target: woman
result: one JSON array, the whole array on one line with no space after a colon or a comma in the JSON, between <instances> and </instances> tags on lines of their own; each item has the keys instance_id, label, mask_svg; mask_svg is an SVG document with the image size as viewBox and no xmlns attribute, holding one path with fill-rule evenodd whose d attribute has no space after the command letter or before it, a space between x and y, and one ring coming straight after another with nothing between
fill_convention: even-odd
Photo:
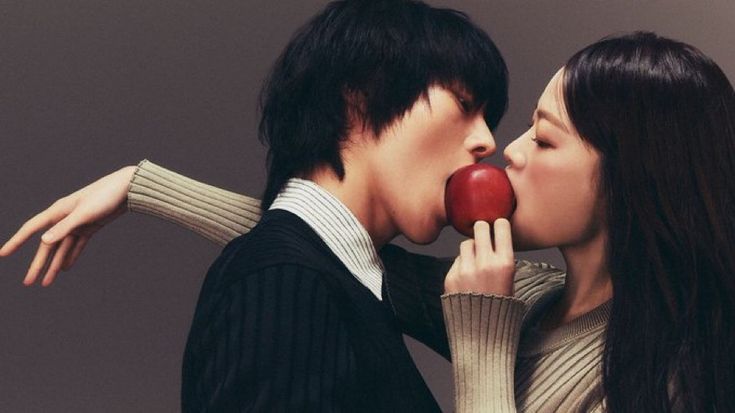
<instances>
[{"instance_id":1,"label":"woman","mask_svg":"<svg viewBox=\"0 0 735 413\"><path fill-rule=\"evenodd\" d=\"M455 372L458 411L707 411L735 411L735 359L730 351L735 345L735 185L730 177L735 174L735 91L717 65L693 47L648 33L636 33L599 41L574 55L550 81L534 112L530 128L504 150L508 174L517 197L517 208L511 220L512 235L496 225L493 241L487 223L475 224L475 238L464 242L444 281L445 295L441 298ZM32 284L60 241L44 283L49 284L60 267L71 267L95 228L121 212L133 167L105 178L61 200L31 220L0 250L0 255L9 255L35 231L54 225L40 247L25 283ZM232 213L243 226L228 230L227 213L212 207L208 217L195 208L174 210L165 197L157 196L145 176L173 185L207 189L186 179L174 182L161 178L165 172L144 164L135 174L129 198L131 208L171 217L216 240L250 228L258 213L255 205L248 207L244 198L211 191L224 210L237 204ZM430 342L441 336L441 320L414 317L416 308L438 309L439 295L419 286L410 291L416 271L429 278L425 285L436 285L447 266L444 262L389 248L382 256L389 270L387 282L407 293L390 296L409 333ZM513 261L513 249L533 249L558 246L566 262L566 274L544 265ZM100 193L111 190L116 196L102 204ZM96 212L83 214L83 203Z\"/></svg>"}]
</instances>

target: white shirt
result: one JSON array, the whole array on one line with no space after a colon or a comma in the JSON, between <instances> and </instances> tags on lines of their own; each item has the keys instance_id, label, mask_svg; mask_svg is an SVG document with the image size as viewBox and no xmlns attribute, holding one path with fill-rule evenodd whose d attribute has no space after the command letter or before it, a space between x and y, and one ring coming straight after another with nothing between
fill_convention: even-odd
<instances>
[{"instance_id":1,"label":"white shirt","mask_svg":"<svg viewBox=\"0 0 735 413\"><path fill-rule=\"evenodd\" d=\"M382 279L384 268L367 231L348 208L341 201L314 182L297 178L291 178L279 193L269 209L279 209L288 211L296 215L307 223L319 236L359 282L369 289L378 299L382 301Z\"/></svg>"}]
</instances>

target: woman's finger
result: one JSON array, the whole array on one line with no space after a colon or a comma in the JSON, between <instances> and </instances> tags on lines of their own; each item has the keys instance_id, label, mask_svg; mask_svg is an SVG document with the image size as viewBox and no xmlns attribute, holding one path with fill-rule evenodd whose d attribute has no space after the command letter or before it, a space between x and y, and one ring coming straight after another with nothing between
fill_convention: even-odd
<instances>
[{"instance_id":1,"label":"woman's finger","mask_svg":"<svg viewBox=\"0 0 735 413\"><path fill-rule=\"evenodd\" d=\"M36 280L39 274L43 269L46 264L48 258L51 253L55 248L57 244L50 245L43 242L39 242L39 247L26 275L23 282L25 285L29 285L33 284Z\"/></svg>"},{"instance_id":2,"label":"woman's finger","mask_svg":"<svg viewBox=\"0 0 735 413\"><path fill-rule=\"evenodd\" d=\"M50 244L66 238L68 236L76 229L84 224L85 218L79 209L75 209L68 215L53 225L42 237L43 242Z\"/></svg>"},{"instance_id":3,"label":"woman's finger","mask_svg":"<svg viewBox=\"0 0 735 413\"><path fill-rule=\"evenodd\" d=\"M73 266L77 260L90 238L90 235L81 235L77 240L70 254L67 254L67 258L62 266L62 270L67 270Z\"/></svg>"},{"instance_id":4,"label":"woman's finger","mask_svg":"<svg viewBox=\"0 0 735 413\"><path fill-rule=\"evenodd\" d=\"M459 274L459 270L461 263L461 257L457 256L454 261L452 265L446 275L444 285L444 289L445 293L451 293L456 292L456 288Z\"/></svg>"},{"instance_id":5,"label":"woman's finger","mask_svg":"<svg viewBox=\"0 0 735 413\"><path fill-rule=\"evenodd\" d=\"M46 287L54 281L59 271L64 260L70 249L75 244L76 237L72 235L65 237L57 249L50 264L42 281L42 286Z\"/></svg>"},{"instance_id":6,"label":"woman's finger","mask_svg":"<svg viewBox=\"0 0 735 413\"><path fill-rule=\"evenodd\" d=\"M491 258L491 255L493 251L490 232L490 225L484 221L476 221L473 228L474 232L474 246L477 263L478 268L484 268L488 263Z\"/></svg>"},{"instance_id":7,"label":"woman's finger","mask_svg":"<svg viewBox=\"0 0 735 413\"><path fill-rule=\"evenodd\" d=\"M74 253L77 248L77 246L84 235L78 233L74 233L74 241L70 247L69 252L65 255L61 265L61 271L67 271L71 266L71 259Z\"/></svg>"},{"instance_id":8,"label":"woman's finger","mask_svg":"<svg viewBox=\"0 0 735 413\"><path fill-rule=\"evenodd\" d=\"M512 239L510 222L504 218L499 218L494 222L493 227L494 237L495 251L499 256L512 259L514 254L512 244Z\"/></svg>"},{"instance_id":9,"label":"woman's finger","mask_svg":"<svg viewBox=\"0 0 735 413\"><path fill-rule=\"evenodd\" d=\"M0 249L0 256L7 256L12 254L30 238L35 233L53 224L52 214L48 209L36 215L24 223L18 230Z\"/></svg>"},{"instance_id":10,"label":"woman's finger","mask_svg":"<svg viewBox=\"0 0 735 413\"><path fill-rule=\"evenodd\" d=\"M40 231L51 226L64 219L74 207L75 203L74 199L67 196L56 201L50 206L43 211L37 214L23 224L19 229L0 249L0 256L7 256L13 253L28 240L31 236ZM53 244L59 237L51 240L46 236L42 238L47 244Z\"/></svg>"},{"instance_id":11,"label":"woman's finger","mask_svg":"<svg viewBox=\"0 0 735 413\"><path fill-rule=\"evenodd\" d=\"M468 239L460 242L460 263L459 268L460 274L472 274L474 270L475 266L475 245L473 239Z\"/></svg>"}]
</instances>

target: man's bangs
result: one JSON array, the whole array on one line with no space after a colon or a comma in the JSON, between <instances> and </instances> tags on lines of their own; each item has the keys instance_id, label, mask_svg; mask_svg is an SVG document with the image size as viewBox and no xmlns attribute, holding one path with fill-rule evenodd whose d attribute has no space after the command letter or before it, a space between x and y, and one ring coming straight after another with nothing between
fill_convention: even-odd
<instances>
[{"instance_id":1,"label":"man's bangs","mask_svg":"<svg viewBox=\"0 0 735 413\"><path fill-rule=\"evenodd\" d=\"M456 12L446 14L445 24L433 27L422 40L421 48L426 51L424 66L429 69L428 77L431 83L436 83L448 88L459 87L472 99L473 108L477 109L485 105L485 118L490 128L495 129L506 110L508 102L507 69L504 61L499 51L485 33L471 25L467 24L468 19L463 13Z\"/></svg>"}]
</instances>

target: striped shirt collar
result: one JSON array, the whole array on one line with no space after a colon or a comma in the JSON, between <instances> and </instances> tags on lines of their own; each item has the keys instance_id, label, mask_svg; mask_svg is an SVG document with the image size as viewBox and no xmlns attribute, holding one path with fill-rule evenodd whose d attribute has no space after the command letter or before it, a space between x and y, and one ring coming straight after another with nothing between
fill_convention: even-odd
<instances>
[{"instance_id":1,"label":"striped shirt collar","mask_svg":"<svg viewBox=\"0 0 735 413\"><path fill-rule=\"evenodd\" d=\"M279 209L288 211L296 215L307 223L313 229L360 283L370 290L378 299L382 301L382 279L384 268L367 231L348 208L334 196L314 182L297 178L291 178L285 185L271 205L270 209Z\"/></svg>"}]
</instances>

